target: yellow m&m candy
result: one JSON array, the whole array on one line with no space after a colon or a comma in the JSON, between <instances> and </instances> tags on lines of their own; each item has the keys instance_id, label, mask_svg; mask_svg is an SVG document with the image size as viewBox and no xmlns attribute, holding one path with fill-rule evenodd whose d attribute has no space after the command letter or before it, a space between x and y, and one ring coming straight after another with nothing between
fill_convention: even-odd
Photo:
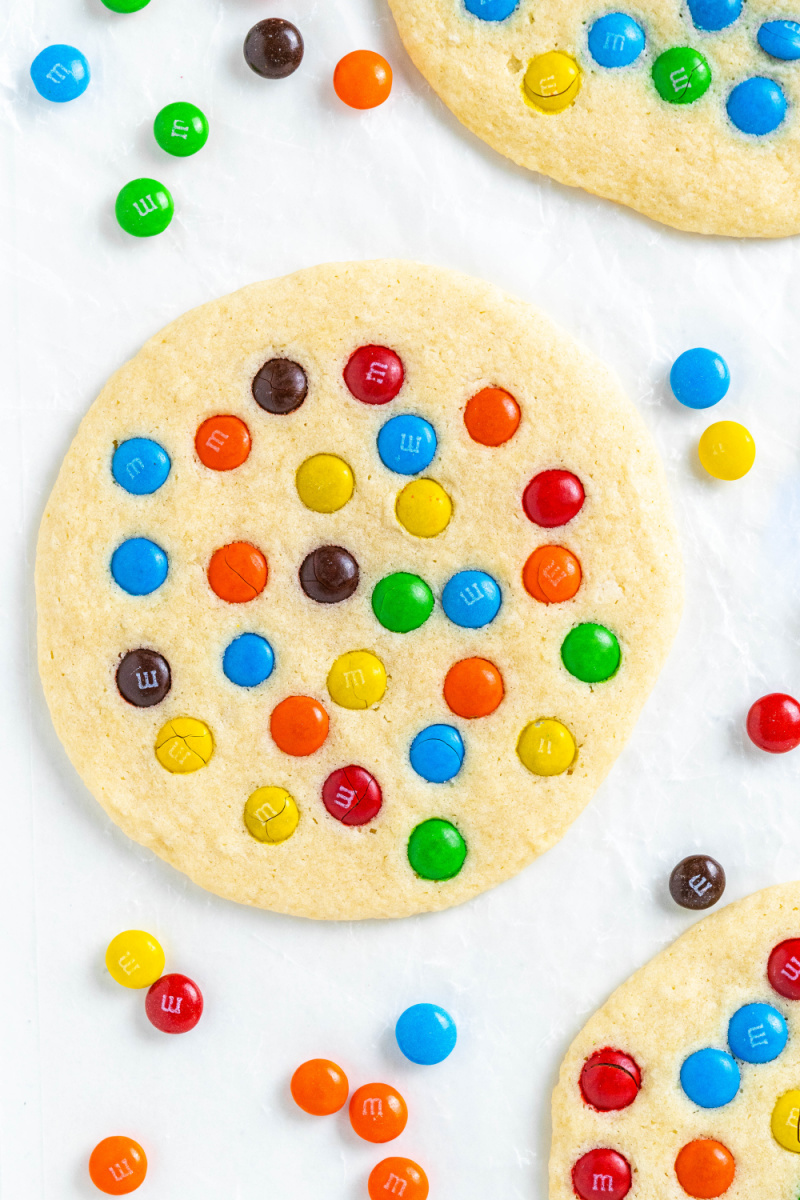
<instances>
[{"instance_id":1,"label":"yellow m&m candy","mask_svg":"<svg viewBox=\"0 0 800 1200\"><path fill-rule=\"evenodd\" d=\"M427 538L437 536L447 527L452 515L452 501L441 485L431 479L422 479L409 482L399 494L396 503L396 514L399 521L409 533L415 536Z\"/></svg>"},{"instance_id":2,"label":"yellow m&m candy","mask_svg":"<svg viewBox=\"0 0 800 1200\"><path fill-rule=\"evenodd\" d=\"M790 1090L779 1098L772 1113L771 1128L773 1136L782 1147L795 1153L800 1153L800 1090Z\"/></svg>"},{"instance_id":3,"label":"yellow m&m candy","mask_svg":"<svg viewBox=\"0 0 800 1200\"><path fill-rule=\"evenodd\" d=\"M524 766L532 773L539 776L553 776L561 774L569 768L575 760L577 748L573 735L567 727L555 719L547 718L530 723L522 730L517 745L517 753Z\"/></svg>"},{"instance_id":4,"label":"yellow m&m candy","mask_svg":"<svg viewBox=\"0 0 800 1200\"><path fill-rule=\"evenodd\" d=\"M105 958L106 967L114 980L122 986L133 989L148 988L163 975L165 963L164 951L158 941L149 933L139 930L127 930L115 936L107 947Z\"/></svg>"},{"instance_id":5,"label":"yellow m&m candy","mask_svg":"<svg viewBox=\"0 0 800 1200\"><path fill-rule=\"evenodd\" d=\"M368 651L361 650L347 653L337 658L331 668L327 678L327 685L329 693L334 702L348 709L365 709L379 702L385 693L387 682L386 671L380 659Z\"/></svg>"},{"instance_id":6,"label":"yellow m&m candy","mask_svg":"<svg viewBox=\"0 0 800 1200\"><path fill-rule=\"evenodd\" d=\"M258 789L249 797L244 810L244 820L249 833L258 841L272 843L279 843L285 841L294 833L299 821L299 813L295 800L285 789L275 786L267 786Z\"/></svg>"},{"instance_id":7,"label":"yellow m&m candy","mask_svg":"<svg viewBox=\"0 0 800 1200\"><path fill-rule=\"evenodd\" d=\"M351 499L354 488L354 478L352 470L346 462L335 455L325 453L312 456L303 462L296 474L296 485L299 497L305 506L313 511L323 513L332 513L342 508Z\"/></svg>"},{"instance_id":8,"label":"yellow m&m candy","mask_svg":"<svg viewBox=\"0 0 800 1200\"><path fill-rule=\"evenodd\" d=\"M203 721L189 717L178 717L165 724L158 733L155 746L156 758L169 773L186 774L191 773L207 765L213 753L214 747L213 737L209 728Z\"/></svg>"},{"instance_id":9,"label":"yellow m&m candy","mask_svg":"<svg viewBox=\"0 0 800 1200\"><path fill-rule=\"evenodd\" d=\"M522 87L524 99L529 106L544 113L560 113L573 104L578 94L581 84L581 70L576 61L561 51L551 51L531 59L525 73Z\"/></svg>"},{"instance_id":10,"label":"yellow m&m candy","mask_svg":"<svg viewBox=\"0 0 800 1200\"><path fill-rule=\"evenodd\" d=\"M732 421L720 421L709 426L701 436L698 447L698 453L702 465L709 474L718 479L730 481L739 479L749 472L755 461L756 449L753 437L743 425Z\"/></svg>"}]
</instances>

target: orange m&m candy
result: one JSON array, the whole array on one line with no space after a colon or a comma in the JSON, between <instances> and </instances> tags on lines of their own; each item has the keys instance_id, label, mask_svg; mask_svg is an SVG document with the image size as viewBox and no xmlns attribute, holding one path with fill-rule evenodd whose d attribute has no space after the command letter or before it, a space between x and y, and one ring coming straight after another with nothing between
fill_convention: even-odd
<instances>
[{"instance_id":1,"label":"orange m&m candy","mask_svg":"<svg viewBox=\"0 0 800 1200\"><path fill-rule=\"evenodd\" d=\"M349 1108L349 1114L352 1127L358 1136L373 1143L383 1143L394 1139L402 1133L406 1125L408 1116L407 1107L403 1098L392 1086L381 1083L371 1083L358 1088L352 1095Z\"/></svg>"},{"instance_id":2,"label":"orange m&m candy","mask_svg":"<svg viewBox=\"0 0 800 1200\"><path fill-rule=\"evenodd\" d=\"M334 72L333 83L337 96L350 107L358 109L369 109L378 106L388 98L392 85L392 71L388 62L379 54L366 50L358 50L348 54L339 61Z\"/></svg>"},{"instance_id":3,"label":"orange m&m candy","mask_svg":"<svg viewBox=\"0 0 800 1200\"><path fill-rule=\"evenodd\" d=\"M427 1200L429 1189L428 1179L423 1169L416 1163L409 1159L401 1157L389 1157L378 1163L371 1173L368 1180L368 1189L370 1200L384 1200L391 1196L402 1197L402 1200Z\"/></svg>"},{"instance_id":4,"label":"orange m&m candy","mask_svg":"<svg viewBox=\"0 0 800 1200\"><path fill-rule=\"evenodd\" d=\"M521 415L519 406L513 397L506 390L496 387L487 387L475 394L467 404L464 415L464 421L471 438L477 443L488 446L498 446L509 440L517 430Z\"/></svg>"},{"instance_id":5,"label":"orange m&m candy","mask_svg":"<svg viewBox=\"0 0 800 1200\"><path fill-rule=\"evenodd\" d=\"M340 1110L346 1103L349 1091L349 1084L346 1075L338 1065L329 1060L321 1059L313 1059L301 1064L293 1074L290 1085L292 1096L296 1104L307 1113L318 1116L330 1115Z\"/></svg>"},{"instance_id":6,"label":"orange m&m candy","mask_svg":"<svg viewBox=\"0 0 800 1200\"><path fill-rule=\"evenodd\" d=\"M542 603L558 603L571 599L578 591L582 578L580 562L572 552L563 547L555 545L541 546L528 557L523 569L523 583L529 594Z\"/></svg>"},{"instance_id":7,"label":"orange m&m candy","mask_svg":"<svg viewBox=\"0 0 800 1200\"><path fill-rule=\"evenodd\" d=\"M136 1190L144 1181L147 1170L147 1161L145 1153L141 1146L131 1138L123 1136L112 1136L104 1139L94 1147L89 1162L89 1174L94 1185L105 1194L117 1196L128 1194Z\"/></svg>"},{"instance_id":8,"label":"orange m&m candy","mask_svg":"<svg viewBox=\"0 0 800 1200\"><path fill-rule=\"evenodd\" d=\"M485 716L495 711L503 698L504 690L502 677L497 667L486 659L475 657L462 660L454 664L447 673L444 684L444 697L448 706L456 715L466 718L476 718Z\"/></svg>"},{"instance_id":9,"label":"orange m&m candy","mask_svg":"<svg viewBox=\"0 0 800 1200\"><path fill-rule=\"evenodd\" d=\"M675 1169L678 1181L685 1192L698 1200L712 1200L723 1195L732 1184L735 1173L735 1161L730 1151L721 1143L713 1139L699 1139L686 1144L678 1155L675 1164Z\"/></svg>"},{"instance_id":10,"label":"orange m&m candy","mask_svg":"<svg viewBox=\"0 0 800 1200\"><path fill-rule=\"evenodd\" d=\"M272 737L279 749L290 755L299 757L308 756L320 748L327 738L329 727L329 719L326 710L318 701L306 696L290 696L279 703L273 711L270 720L270 730Z\"/></svg>"},{"instance_id":11,"label":"orange m&m candy","mask_svg":"<svg viewBox=\"0 0 800 1200\"><path fill-rule=\"evenodd\" d=\"M248 457L251 447L251 439L248 427L240 418L230 415L222 415L209 418L200 425L195 436L195 446L198 456L203 464L212 470L223 471L231 470L241 465Z\"/></svg>"},{"instance_id":12,"label":"orange m&m candy","mask_svg":"<svg viewBox=\"0 0 800 1200\"><path fill-rule=\"evenodd\" d=\"M266 558L255 546L244 542L234 542L216 550L210 561L207 574L210 586L217 596L230 603L244 603L253 599L263 591L268 577L268 568Z\"/></svg>"}]
</instances>

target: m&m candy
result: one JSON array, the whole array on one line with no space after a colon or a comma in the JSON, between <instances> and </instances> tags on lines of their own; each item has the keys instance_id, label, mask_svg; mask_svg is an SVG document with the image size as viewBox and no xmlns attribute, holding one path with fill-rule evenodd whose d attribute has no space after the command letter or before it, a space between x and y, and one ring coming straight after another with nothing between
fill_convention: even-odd
<instances>
[{"instance_id":1,"label":"m&m candy","mask_svg":"<svg viewBox=\"0 0 800 1200\"><path fill-rule=\"evenodd\" d=\"M763 1003L753 1003L740 1007L730 1020L728 1028L728 1039L730 1050L738 1059L750 1063L762 1063L771 1062L783 1052L788 1039L788 1031L785 1019L774 1007Z\"/></svg>"},{"instance_id":2,"label":"m&m candy","mask_svg":"<svg viewBox=\"0 0 800 1200\"><path fill-rule=\"evenodd\" d=\"M674 362L670 372L670 386L677 400L686 407L699 410L708 408L719 402L727 394L730 384L730 373L726 362L719 354L706 348L696 347L682 353Z\"/></svg>"},{"instance_id":3,"label":"m&m candy","mask_svg":"<svg viewBox=\"0 0 800 1200\"><path fill-rule=\"evenodd\" d=\"M800 22L788 20L765 21L759 28L757 38L759 46L768 54L774 58L785 61L793 61L800 60Z\"/></svg>"},{"instance_id":4,"label":"m&m candy","mask_svg":"<svg viewBox=\"0 0 800 1200\"><path fill-rule=\"evenodd\" d=\"M502 388L494 387L487 387L475 394L467 404L464 415L464 421L469 435L476 443L490 447L502 445L511 439L519 426L521 415L520 408L513 396Z\"/></svg>"},{"instance_id":5,"label":"m&m candy","mask_svg":"<svg viewBox=\"0 0 800 1200\"><path fill-rule=\"evenodd\" d=\"M409 755L411 764L416 773L429 782L441 783L446 782L455 777L461 769L464 758L464 744L460 734L455 727L443 724L435 724L427 727L417 734L411 744Z\"/></svg>"},{"instance_id":6,"label":"m&m candy","mask_svg":"<svg viewBox=\"0 0 800 1200\"><path fill-rule=\"evenodd\" d=\"M775 1139L784 1149L800 1154L800 1090L792 1089L781 1096L775 1104L771 1118L771 1131Z\"/></svg>"},{"instance_id":7,"label":"m&m candy","mask_svg":"<svg viewBox=\"0 0 800 1200\"><path fill-rule=\"evenodd\" d=\"M717 32L734 23L742 13L743 5L743 0L687 0L689 10L693 23L698 29L709 32Z\"/></svg>"},{"instance_id":8,"label":"m&m candy","mask_svg":"<svg viewBox=\"0 0 800 1200\"><path fill-rule=\"evenodd\" d=\"M325 743L329 729L329 720L328 715L321 703L310 697L298 695L288 697L279 703L273 711L270 720L270 733L277 746L286 753L296 757L304 757L314 753Z\"/></svg>"},{"instance_id":9,"label":"m&m candy","mask_svg":"<svg viewBox=\"0 0 800 1200\"><path fill-rule=\"evenodd\" d=\"M157 652L146 648L140 648L127 652L122 658L117 669L115 678L119 693L128 703L140 708L152 707L162 702L171 690L171 672L169 664L165 657Z\"/></svg>"},{"instance_id":10,"label":"m&m candy","mask_svg":"<svg viewBox=\"0 0 800 1200\"><path fill-rule=\"evenodd\" d=\"M433 592L425 581L417 575L406 572L395 572L379 581L372 593L372 606L374 614L383 627L393 632L406 633L421 627L432 613L434 606Z\"/></svg>"},{"instance_id":11,"label":"m&m candy","mask_svg":"<svg viewBox=\"0 0 800 1200\"><path fill-rule=\"evenodd\" d=\"M459 830L450 822L441 818L430 818L415 827L409 839L407 853L410 866L422 879L440 881L454 878L462 868L467 855L467 845Z\"/></svg>"},{"instance_id":12,"label":"m&m candy","mask_svg":"<svg viewBox=\"0 0 800 1200\"><path fill-rule=\"evenodd\" d=\"M783 693L773 693L762 697L753 704L748 712L746 724L747 732L752 742L761 749L774 754L786 753L800 745L800 704L792 697Z\"/></svg>"},{"instance_id":13,"label":"m&m candy","mask_svg":"<svg viewBox=\"0 0 800 1200\"><path fill-rule=\"evenodd\" d=\"M203 1010L203 997L197 985L185 975L175 973L163 976L150 987L145 1002L146 1014L151 1023L162 1032L170 1034L184 1033L194 1028L200 1020Z\"/></svg>"},{"instance_id":14,"label":"m&m candy","mask_svg":"<svg viewBox=\"0 0 800 1200\"><path fill-rule=\"evenodd\" d=\"M784 997L793 1001L800 1000L800 938L791 938L782 942L772 950L768 963L768 968L767 972L769 981L774 990Z\"/></svg>"},{"instance_id":15,"label":"m&m candy","mask_svg":"<svg viewBox=\"0 0 800 1200\"><path fill-rule=\"evenodd\" d=\"M274 79L286 78L297 70L302 61L304 53L304 43L301 33L291 22L282 18L273 17L262 20L250 29L246 37L243 50L245 60L252 71L265 78Z\"/></svg>"},{"instance_id":16,"label":"m&m candy","mask_svg":"<svg viewBox=\"0 0 800 1200\"><path fill-rule=\"evenodd\" d=\"M688 1098L700 1107L707 1109L713 1109L725 1106L733 1100L739 1091L740 1083L740 1070L732 1056L724 1051L707 1047L692 1054L682 1064L680 1075L681 1087Z\"/></svg>"},{"instance_id":17,"label":"m&m candy","mask_svg":"<svg viewBox=\"0 0 800 1200\"><path fill-rule=\"evenodd\" d=\"M295 800L286 789L276 786L266 786L258 789L249 796L244 809L244 820L247 830L256 840L264 843L279 844L292 836L299 822L299 812Z\"/></svg>"},{"instance_id":18,"label":"m&m candy","mask_svg":"<svg viewBox=\"0 0 800 1200\"><path fill-rule=\"evenodd\" d=\"M137 537L126 540L117 547L112 556L110 565L111 573L115 581L122 590L133 596L142 596L150 594L161 586L167 578L168 570L168 559L166 554L157 544L146 538Z\"/></svg>"},{"instance_id":19,"label":"m&m candy","mask_svg":"<svg viewBox=\"0 0 800 1200\"><path fill-rule=\"evenodd\" d=\"M299 578L302 589L306 596L318 603L325 604L340 603L353 595L358 586L360 573L358 563L353 554L341 546L333 545L323 545L308 554L300 567Z\"/></svg>"},{"instance_id":20,"label":"m&m candy","mask_svg":"<svg viewBox=\"0 0 800 1200\"><path fill-rule=\"evenodd\" d=\"M255 401L265 412L283 416L295 412L305 401L308 391L308 382L306 373L302 366L293 360L285 358L274 358L267 361L260 369L254 378L251 389Z\"/></svg>"},{"instance_id":21,"label":"m&m candy","mask_svg":"<svg viewBox=\"0 0 800 1200\"><path fill-rule=\"evenodd\" d=\"M506 20L518 7L519 0L464 0L466 9L472 14L482 20L493 22Z\"/></svg>"},{"instance_id":22,"label":"m&m candy","mask_svg":"<svg viewBox=\"0 0 800 1200\"><path fill-rule=\"evenodd\" d=\"M139 930L127 930L115 936L108 945L105 955L105 965L113 979L122 986L133 989L147 988L159 978L164 970L165 960L164 952L159 942L149 933Z\"/></svg>"},{"instance_id":23,"label":"m&m candy","mask_svg":"<svg viewBox=\"0 0 800 1200\"><path fill-rule=\"evenodd\" d=\"M643 28L630 16L621 12L612 12L601 17L593 23L589 31L588 44L591 55L599 65L611 69L617 69L628 66L639 58L645 47L645 34Z\"/></svg>"},{"instance_id":24,"label":"m&m candy","mask_svg":"<svg viewBox=\"0 0 800 1200\"><path fill-rule=\"evenodd\" d=\"M371 1200L385 1200L390 1196L402 1197L402 1200L427 1200L429 1193L429 1185L427 1177L421 1166L412 1160L401 1157L390 1157L383 1160L374 1167L368 1178L368 1193Z\"/></svg>"},{"instance_id":25,"label":"m&m candy","mask_svg":"<svg viewBox=\"0 0 800 1200\"><path fill-rule=\"evenodd\" d=\"M171 462L169 455L159 443L151 439L136 437L122 442L115 451L112 460L112 473L114 480L130 494L139 496L152 494L164 484L170 472Z\"/></svg>"},{"instance_id":26,"label":"m&m candy","mask_svg":"<svg viewBox=\"0 0 800 1200\"><path fill-rule=\"evenodd\" d=\"M166 723L159 731L155 745L156 756L161 765L171 774L188 774L198 770L207 765L213 755L214 747L213 736L209 728L203 721L190 717L177 717Z\"/></svg>"},{"instance_id":27,"label":"m&m candy","mask_svg":"<svg viewBox=\"0 0 800 1200\"><path fill-rule=\"evenodd\" d=\"M263 636L247 631L233 639L226 648L223 655L222 664L225 676L233 683L240 687L251 688L258 686L271 676L275 663L275 655L270 643Z\"/></svg>"},{"instance_id":28,"label":"m&m candy","mask_svg":"<svg viewBox=\"0 0 800 1200\"><path fill-rule=\"evenodd\" d=\"M572 1182L574 1190L580 1200L597 1200L599 1190L597 1180L602 1180L603 1200L624 1200L631 1188L632 1176L630 1165L624 1156L611 1148L596 1148L583 1155L572 1167Z\"/></svg>"},{"instance_id":29,"label":"m&m candy","mask_svg":"<svg viewBox=\"0 0 800 1200\"><path fill-rule=\"evenodd\" d=\"M582 572L579 560L570 550L558 545L539 546L526 560L523 570L523 583L527 592L539 602L547 604L565 602L576 595L580 587L582 579Z\"/></svg>"},{"instance_id":30,"label":"m&m candy","mask_svg":"<svg viewBox=\"0 0 800 1200\"><path fill-rule=\"evenodd\" d=\"M553 50L531 59L524 75L522 89L524 99L529 106L543 113L555 114L563 112L574 103L580 89L582 74L580 67L574 59L562 51Z\"/></svg>"},{"instance_id":31,"label":"m&m candy","mask_svg":"<svg viewBox=\"0 0 800 1200\"><path fill-rule=\"evenodd\" d=\"M264 590L268 579L268 566L266 558L258 548L247 542L234 542L219 548L212 556L207 571L208 582L213 592L223 601L233 604L242 604L252 601Z\"/></svg>"},{"instance_id":32,"label":"m&m candy","mask_svg":"<svg viewBox=\"0 0 800 1200\"><path fill-rule=\"evenodd\" d=\"M546 777L561 774L572 766L577 754L576 742L570 730L561 722L552 717L532 722L523 729L517 742L517 755L524 766L533 774Z\"/></svg>"},{"instance_id":33,"label":"m&m candy","mask_svg":"<svg viewBox=\"0 0 800 1200\"><path fill-rule=\"evenodd\" d=\"M333 85L338 98L350 107L363 110L377 107L388 99L392 86L392 70L387 60L375 52L367 50L357 50L346 55L338 62L333 74Z\"/></svg>"},{"instance_id":34,"label":"m&m candy","mask_svg":"<svg viewBox=\"0 0 800 1200\"><path fill-rule=\"evenodd\" d=\"M147 1171L147 1159L144 1151L140 1144L131 1138L118 1135L105 1138L94 1147L89 1160L89 1173L92 1183L103 1193L114 1196L126 1195L136 1190L144 1182Z\"/></svg>"},{"instance_id":35,"label":"m&m candy","mask_svg":"<svg viewBox=\"0 0 800 1200\"><path fill-rule=\"evenodd\" d=\"M196 153L205 146L209 135L209 125L205 114L196 106L187 102L176 102L166 106L159 111L154 122L154 137L159 146L168 153L177 157L188 157Z\"/></svg>"},{"instance_id":36,"label":"m&m candy","mask_svg":"<svg viewBox=\"0 0 800 1200\"><path fill-rule=\"evenodd\" d=\"M296 486L299 497L303 504L312 511L329 514L338 511L351 499L355 485L353 473L349 465L342 459L335 455L325 453L315 455L305 460L298 469L296 475Z\"/></svg>"},{"instance_id":37,"label":"m&m candy","mask_svg":"<svg viewBox=\"0 0 800 1200\"><path fill-rule=\"evenodd\" d=\"M675 1171L679 1184L688 1195L699 1200L715 1200L729 1190L735 1175L735 1159L726 1146L714 1139L702 1138L691 1142L683 1147L676 1158Z\"/></svg>"},{"instance_id":38,"label":"m&m candy","mask_svg":"<svg viewBox=\"0 0 800 1200\"><path fill-rule=\"evenodd\" d=\"M442 606L447 617L455 624L464 628L475 629L484 627L494 620L498 613L502 602L502 593L497 581L486 572L474 570L465 570L453 575L446 584L442 596Z\"/></svg>"},{"instance_id":39,"label":"m&m candy","mask_svg":"<svg viewBox=\"0 0 800 1200\"><path fill-rule=\"evenodd\" d=\"M125 232L137 237L148 237L160 234L169 226L174 214L174 204L171 194L163 184L151 178L143 177L129 182L119 191L115 204L115 212L118 223Z\"/></svg>"},{"instance_id":40,"label":"m&m candy","mask_svg":"<svg viewBox=\"0 0 800 1200\"><path fill-rule=\"evenodd\" d=\"M747 79L740 83L731 91L726 104L727 113L734 126L743 133L755 136L764 136L776 130L783 122L786 116L788 105L784 91L777 82L769 78L758 76Z\"/></svg>"},{"instance_id":41,"label":"m&m candy","mask_svg":"<svg viewBox=\"0 0 800 1200\"><path fill-rule=\"evenodd\" d=\"M449 669L445 678L443 691L446 703L453 713L466 719L473 719L488 716L498 708L504 696L504 687L501 673L493 663L484 658L474 657L458 661Z\"/></svg>"},{"instance_id":42,"label":"m&m candy","mask_svg":"<svg viewBox=\"0 0 800 1200\"><path fill-rule=\"evenodd\" d=\"M399 1049L408 1060L420 1065L433 1065L443 1062L452 1052L457 1042L457 1029L454 1020L446 1010L437 1005L429 1003L420 1003L410 1007L402 1013L395 1026L395 1035Z\"/></svg>"},{"instance_id":43,"label":"m&m candy","mask_svg":"<svg viewBox=\"0 0 800 1200\"><path fill-rule=\"evenodd\" d=\"M341 1110L345 1105L349 1092L349 1084L346 1074L336 1063L326 1059L312 1059L300 1065L293 1074L290 1085L291 1094L296 1104L306 1113L317 1116L331 1115Z\"/></svg>"},{"instance_id":44,"label":"m&m candy","mask_svg":"<svg viewBox=\"0 0 800 1200\"><path fill-rule=\"evenodd\" d=\"M588 621L573 628L564 640L561 650L562 661L567 670L575 677L587 683L603 682L613 677L619 667L621 656L619 643L615 635L605 627Z\"/></svg>"},{"instance_id":45,"label":"m&m candy","mask_svg":"<svg viewBox=\"0 0 800 1200\"><path fill-rule=\"evenodd\" d=\"M711 70L705 56L693 48L683 46L669 49L657 57L652 67L652 77L659 95L668 103L682 105L693 103L705 94L711 83Z\"/></svg>"},{"instance_id":46,"label":"m&m candy","mask_svg":"<svg viewBox=\"0 0 800 1200\"><path fill-rule=\"evenodd\" d=\"M328 692L336 704L349 709L363 710L377 704L382 698L386 690L387 682L386 670L381 660L369 651L360 650L346 653L335 660L328 674L327 681Z\"/></svg>"},{"instance_id":47,"label":"m&m candy","mask_svg":"<svg viewBox=\"0 0 800 1200\"><path fill-rule=\"evenodd\" d=\"M722 897L726 884L726 876L723 867L714 859L706 855L692 855L681 860L670 874L669 888L672 899L683 908L696 911L709 909Z\"/></svg>"},{"instance_id":48,"label":"m&m candy","mask_svg":"<svg viewBox=\"0 0 800 1200\"><path fill-rule=\"evenodd\" d=\"M394 1139L402 1133L407 1123L408 1113L406 1104L400 1093L390 1085L378 1082L361 1086L353 1094L350 1100L349 1111L351 1125L358 1136L370 1142L383 1143Z\"/></svg>"},{"instance_id":49,"label":"m&m candy","mask_svg":"<svg viewBox=\"0 0 800 1200\"><path fill-rule=\"evenodd\" d=\"M404 369L400 357L388 347L370 344L359 348L350 356L343 373L345 384L352 395L361 402L372 405L383 405L395 398L402 387L404 380Z\"/></svg>"},{"instance_id":50,"label":"m&m candy","mask_svg":"<svg viewBox=\"0 0 800 1200\"><path fill-rule=\"evenodd\" d=\"M56 44L47 47L38 54L31 65L30 72L35 88L43 98L56 103L64 103L75 99L85 92L90 82L90 70L88 61L83 53L75 47L64 44Z\"/></svg>"},{"instance_id":51,"label":"m&m candy","mask_svg":"<svg viewBox=\"0 0 800 1200\"><path fill-rule=\"evenodd\" d=\"M251 444L250 432L244 421L233 415L222 415L209 418L200 425L195 436L195 446L198 457L205 467L221 472L233 470L243 464L250 454Z\"/></svg>"},{"instance_id":52,"label":"m&m candy","mask_svg":"<svg viewBox=\"0 0 800 1200\"><path fill-rule=\"evenodd\" d=\"M425 469L434 458L437 447L437 438L433 427L429 422L418 416L409 414L403 414L392 418L383 425L378 435L377 444L379 455L385 466L394 472L406 475L414 475Z\"/></svg>"},{"instance_id":53,"label":"m&m candy","mask_svg":"<svg viewBox=\"0 0 800 1200\"><path fill-rule=\"evenodd\" d=\"M732 421L723 421L712 424L705 430L699 441L698 452L701 464L710 475L717 479L729 481L740 479L749 472L755 460L756 450L752 436L743 425Z\"/></svg>"},{"instance_id":54,"label":"m&m candy","mask_svg":"<svg viewBox=\"0 0 800 1200\"><path fill-rule=\"evenodd\" d=\"M539 473L528 484L523 494L522 503L526 516L534 523L545 528L559 527L566 524L577 516L584 504L585 492L580 480L573 473L560 469L553 469Z\"/></svg>"},{"instance_id":55,"label":"m&m candy","mask_svg":"<svg viewBox=\"0 0 800 1200\"><path fill-rule=\"evenodd\" d=\"M139 11L148 5L151 0L101 0L106 8L114 12L126 14Z\"/></svg>"},{"instance_id":56,"label":"m&m candy","mask_svg":"<svg viewBox=\"0 0 800 1200\"><path fill-rule=\"evenodd\" d=\"M430 479L421 479L408 483L398 495L395 508L397 518L400 523L411 535L421 538L430 538L441 534L450 522L453 508L451 499L439 483Z\"/></svg>"},{"instance_id":57,"label":"m&m candy","mask_svg":"<svg viewBox=\"0 0 800 1200\"><path fill-rule=\"evenodd\" d=\"M609 1048L604 1048L596 1051L587 1059L582 1068L579 1083L581 1094L586 1104L600 1112L619 1111L630 1106L638 1095L641 1085L641 1072L637 1063L629 1054Z\"/></svg>"},{"instance_id":58,"label":"m&m candy","mask_svg":"<svg viewBox=\"0 0 800 1200\"><path fill-rule=\"evenodd\" d=\"M350 765L336 770L326 779L322 789L322 800L328 813L343 824L349 826L359 826L373 821L382 807L382 791L376 778L362 766Z\"/></svg>"}]
</instances>

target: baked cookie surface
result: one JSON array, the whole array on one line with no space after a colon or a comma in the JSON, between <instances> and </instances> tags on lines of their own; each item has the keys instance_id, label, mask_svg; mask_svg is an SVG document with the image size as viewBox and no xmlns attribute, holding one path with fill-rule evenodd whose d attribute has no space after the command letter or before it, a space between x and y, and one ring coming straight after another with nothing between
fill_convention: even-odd
<instances>
[{"instance_id":1,"label":"baked cookie surface","mask_svg":"<svg viewBox=\"0 0 800 1200\"><path fill-rule=\"evenodd\" d=\"M768 888L703 919L623 984L588 1022L567 1052L553 1098L553 1140L550 1164L550 1200L599 1197L663 1200L725 1196L727 1200L795 1200L800 1174L800 883Z\"/></svg>"},{"instance_id":2,"label":"baked cookie surface","mask_svg":"<svg viewBox=\"0 0 800 1200\"><path fill-rule=\"evenodd\" d=\"M596 6L575 0L496 0L389 0L402 38L415 64L451 110L469 129L514 162L631 207L663 223L690 231L738 236L782 237L800 231L800 11L791 0L637 0L635 4Z\"/></svg>"},{"instance_id":3,"label":"baked cookie surface","mask_svg":"<svg viewBox=\"0 0 800 1200\"><path fill-rule=\"evenodd\" d=\"M667 653L683 604L681 563L660 461L641 420L606 369L529 306L471 278L406 262L326 265L251 287L190 312L156 336L112 378L88 412L67 454L41 523L36 567L40 672L56 729L84 782L123 830L206 888L237 901L321 919L397 916L454 905L513 875L558 839L587 803L621 750Z\"/></svg>"}]
</instances>

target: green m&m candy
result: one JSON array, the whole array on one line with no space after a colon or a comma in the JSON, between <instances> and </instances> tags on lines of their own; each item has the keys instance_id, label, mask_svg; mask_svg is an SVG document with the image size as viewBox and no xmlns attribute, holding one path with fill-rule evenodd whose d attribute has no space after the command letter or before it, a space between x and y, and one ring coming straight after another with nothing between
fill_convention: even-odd
<instances>
[{"instance_id":1,"label":"green m&m candy","mask_svg":"<svg viewBox=\"0 0 800 1200\"><path fill-rule=\"evenodd\" d=\"M141 178L132 181L124 186L118 195L115 207L116 217L123 230L136 237L149 237L163 232L169 225L174 214L174 204L169 191L159 182L150 178Z\"/></svg>"},{"instance_id":2,"label":"green m&m candy","mask_svg":"<svg viewBox=\"0 0 800 1200\"><path fill-rule=\"evenodd\" d=\"M434 606L434 596L428 584L419 576L404 572L397 572L382 578L372 592L372 606L376 617L383 627L393 632L406 633L420 627L430 616Z\"/></svg>"},{"instance_id":3,"label":"green m&m candy","mask_svg":"<svg viewBox=\"0 0 800 1200\"><path fill-rule=\"evenodd\" d=\"M711 69L705 57L698 51L689 47L674 47L660 55L653 64L652 75L656 87L660 95L665 101L675 104L689 104L700 98L709 88L711 81Z\"/></svg>"},{"instance_id":4,"label":"green m&m candy","mask_svg":"<svg viewBox=\"0 0 800 1200\"><path fill-rule=\"evenodd\" d=\"M451 879L460 872L467 854L467 847L463 837L453 824L441 818L431 818L416 826L409 839L407 852L410 865L417 875L424 879L440 881Z\"/></svg>"},{"instance_id":5,"label":"green m&m candy","mask_svg":"<svg viewBox=\"0 0 800 1200\"><path fill-rule=\"evenodd\" d=\"M173 156L188 157L202 149L208 139L209 127L205 114L196 106L187 102L175 102L163 108L154 119L154 136L160 147Z\"/></svg>"},{"instance_id":6,"label":"green m&m candy","mask_svg":"<svg viewBox=\"0 0 800 1200\"><path fill-rule=\"evenodd\" d=\"M565 667L572 675L584 682L595 683L607 680L615 674L619 667L621 655L619 643L615 635L604 626L593 623L584 623L573 628L564 640L561 649L561 656Z\"/></svg>"},{"instance_id":7,"label":"green m&m candy","mask_svg":"<svg viewBox=\"0 0 800 1200\"><path fill-rule=\"evenodd\" d=\"M141 10L149 4L151 0L102 0L105 7L112 11L119 13L131 13Z\"/></svg>"}]
</instances>

